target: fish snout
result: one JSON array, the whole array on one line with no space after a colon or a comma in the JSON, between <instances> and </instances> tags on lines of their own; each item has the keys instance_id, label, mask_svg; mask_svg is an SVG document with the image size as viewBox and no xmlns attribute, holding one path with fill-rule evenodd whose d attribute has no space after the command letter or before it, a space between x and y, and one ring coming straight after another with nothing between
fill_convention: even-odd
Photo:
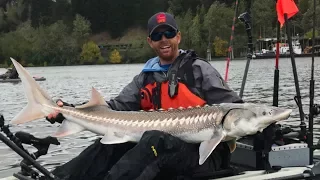
<instances>
[{"instance_id":1,"label":"fish snout","mask_svg":"<svg viewBox=\"0 0 320 180\"><path fill-rule=\"evenodd\" d=\"M278 110L280 111L275 114L278 114L276 120L277 121L285 120L289 118L292 112L292 110L290 109L286 109L282 110Z\"/></svg>"}]
</instances>

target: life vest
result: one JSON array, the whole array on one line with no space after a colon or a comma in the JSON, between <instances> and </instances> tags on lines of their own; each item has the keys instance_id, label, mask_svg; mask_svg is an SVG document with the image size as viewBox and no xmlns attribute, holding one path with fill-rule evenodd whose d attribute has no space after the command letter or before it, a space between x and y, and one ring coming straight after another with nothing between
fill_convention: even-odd
<instances>
[{"instance_id":1,"label":"life vest","mask_svg":"<svg viewBox=\"0 0 320 180\"><path fill-rule=\"evenodd\" d=\"M190 52L179 56L173 63L168 71L168 77L166 81L160 82L156 82L153 77L152 73L148 74L145 82L145 86L140 90L141 102L141 109L146 110L155 109L153 110L162 109L177 108L181 107L186 108L190 106L202 106L207 102L191 91L190 88L195 86L195 82L193 72L192 64L196 58L196 54L192 51ZM188 58L185 64L183 64L179 69L181 61L186 58Z\"/></svg>"}]
</instances>

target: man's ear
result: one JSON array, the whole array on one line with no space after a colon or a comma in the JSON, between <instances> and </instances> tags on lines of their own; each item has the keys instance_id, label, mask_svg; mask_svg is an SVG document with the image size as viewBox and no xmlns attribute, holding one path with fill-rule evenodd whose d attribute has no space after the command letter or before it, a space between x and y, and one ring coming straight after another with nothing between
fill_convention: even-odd
<instances>
[{"instance_id":1,"label":"man's ear","mask_svg":"<svg viewBox=\"0 0 320 180\"><path fill-rule=\"evenodd\" d=\"M150 37L147 37L147 41L150 47L153 48L153 46L152 41Z\"/></svg>"},{"instance_id":2,"label":"man's ear","mask_svg":"<svg viewBox=\"0 0 320 180\"><path fill-rule=\"evenodd\" d=\"M181 33L182 32L178 31L176 36L178 43L179 44L181 40Z\"/></svg>"}]
</instances>

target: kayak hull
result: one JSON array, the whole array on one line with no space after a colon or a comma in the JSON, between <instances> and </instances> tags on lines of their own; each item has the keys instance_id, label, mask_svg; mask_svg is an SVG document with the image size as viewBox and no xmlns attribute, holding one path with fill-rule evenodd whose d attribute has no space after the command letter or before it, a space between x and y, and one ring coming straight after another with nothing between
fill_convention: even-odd
<instances>
[{"instance_id":1,"label":"kayak hull","mask_svg":"<svg viewBox=\"0 0 320 180\"><path fill-rule=\"evenodd\" d=\"M16 83L21 82L21 79L0 79L0 83L11 83L9 82L13 83ZM43 77L34 77L34 80L37 81L44 81L47 79Z\"/></svg>"}]
</instances>

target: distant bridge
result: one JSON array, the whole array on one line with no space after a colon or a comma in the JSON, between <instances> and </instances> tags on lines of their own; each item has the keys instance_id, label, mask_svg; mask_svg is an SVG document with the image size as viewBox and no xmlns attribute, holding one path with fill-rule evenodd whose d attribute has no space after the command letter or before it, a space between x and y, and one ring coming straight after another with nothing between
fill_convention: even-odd
<instances>
[{"instance_id":1,"label":"distant bridge","mask_svg":"<svg viewBox=\"0 0 320 180\"><path fill-rule=\"evenodd\" d=\"M122 44L118 43L120 44L112 44L98 45L98 47L99 47L101 51L107 51L115 49L122 51L125 51L131 49L138 49L143 48L143 43L142 43L139 45L133 45L132 43L128 44Z\"/></svg>"}]
</instances>

